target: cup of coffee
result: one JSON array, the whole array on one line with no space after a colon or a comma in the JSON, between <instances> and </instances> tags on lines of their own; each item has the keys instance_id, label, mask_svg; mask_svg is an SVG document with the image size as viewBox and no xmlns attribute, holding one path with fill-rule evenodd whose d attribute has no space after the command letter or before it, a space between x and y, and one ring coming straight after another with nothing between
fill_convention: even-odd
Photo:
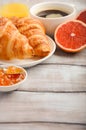
<instances>
[{"instance_id":1,"label":"cup of coffee","mask_svg":"<svg viewBox=\"0 0 86 130\"><path fill-rule=\"evenodd\" d=\"M46 34L50 36L53 36L54 34L54 32L57 26L62 23L69 20L73 20L76 16L76 10L74 5L68 3L62 2L42 2L44 3L40 3L35 5L30 8L30 13L31 17L39 20L44 24L46 30Z\"/></svg>"}]
</instances>

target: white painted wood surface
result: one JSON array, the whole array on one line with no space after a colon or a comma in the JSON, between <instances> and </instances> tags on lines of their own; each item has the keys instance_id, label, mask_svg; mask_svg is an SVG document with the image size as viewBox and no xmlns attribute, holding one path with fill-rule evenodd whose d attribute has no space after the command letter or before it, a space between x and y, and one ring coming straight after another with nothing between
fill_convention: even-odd
<instances>
[{"instance_id":1,"label":"white painted wood surface","mask_svg":"<svg viewBox=\"0 0 86 130\"><path fill-rule=\"evenodd\" d=\"M23 123L19 124L21 123L17 124L11 124L13 123L9 124L1 124L0 126L0 130L86 130L86 126L84 125L76 125L66 124L52 123L38 123L34 122L36 123Z\"/></svg>"},{"instance_id":2,"label":"white painted wood surface","mask_svg":"<svg viewBox=\"0 0 86 130\"><path fill-rule=\"evenodd\" d=\"M69 54L65 53L58 48L57 47L55 54L50 58L44 62L39 65L29 68L26 69L28 73L28 77L27 81L24 86L23 86L16 91L9 93L0 93L0 130L86 130L86 49L85 49L79 53L73 54ZM65 3L66 2L70 2L71 4L75 4L78 11L79 11L86 8L86 0L65 0ZM36 3L38 3L47 0L27 0L27 4L28 2L30 7ZM57 1L61 1L63 2L64 0L54 0ZM2 1L5 2L5 0Z\"/></svg>"},{"instance_id":3,"label":"white painted wood surface","mask_svg":"<svg viewBox=\"0 0 86 130\"><path fill-rule=\"evenodd\" d=\"M1 98L0 105L0 122L37 122L55 122L77 123L85 124L86 122L86 93L80 94L82 93L46 93L28 92L12 92L14 93L2 94L0 96L0 100Z\"/></svg>"},{"instance_id":4,"label":"white painted wood surface","mask_svg":"<svg viewBox=\"0 0 86 130\"><path fill-rule=\"evenodd\" d=\"M66 124L52 123L23 123L19 124L21 123L17 124L11 124L13 123L9 124L1 124L0 126L0 130L86 130L86 126L84 125L76 125Z\"/></svg>"},{"instance_id":5,"label":"white painted wood surface","mask_svg":"<svg viewBox=\"0 0 86 130\"><path fill-rule=\"evenodd\" d=\"M31 68L27 70L28 72L28 79L24 86L23 86L17 90L28 91L40 91L38 92L42 91L47 92L45 91L50 92L65 92L69 91L70 92L75 91L79 92L82 91L86 91L86 67L84 66L65 65L53 64L42 64Z\"/></svg>"},{"instance_id":6,"label":"white painted wood surface","mask_svg":"<svg viewBox=\"0 0 86 130\"><path fill-rule=\"evenodd\" d=\"M78 53L73 54L69 54L65 53L57 47L56 50L55 54L50 58L43 63L49 63L53 64L52 63L57 64L61 64L64 65L62 64L75 65L86 65L86 49L85 49L82 51Z\"/></svg>"}]
</instances>

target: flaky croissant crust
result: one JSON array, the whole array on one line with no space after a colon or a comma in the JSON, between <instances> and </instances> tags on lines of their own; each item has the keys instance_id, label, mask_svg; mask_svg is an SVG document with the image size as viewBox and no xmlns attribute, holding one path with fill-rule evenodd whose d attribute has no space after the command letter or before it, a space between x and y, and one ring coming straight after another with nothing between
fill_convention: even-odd
<instances>
[{"instance_id":1,"label":"flaky croissant crust","mask_svg":"<svg viewBox=\"0 0 86 130\"><path fill-rule=\"evenodd\" d=\"M31 58L35 56L42 57L47 56L50 52L50 45L48 40L45 34L45 29L43 25L40 21L34 19L28 18L13 18L9 19L4 17L0 17L0 59L10 60L13 59L20 59Z\"/></svg>"},{"instance_id":2,"label":"flaky croissant crust","mask_svg":"<svg viewBox=\"0 0 86 130\"><path fill-rule=\"evenodd\" d=\"M26 37L20 33L13 23L8 19L4 17L0 17L0 59L4 59L8 60L16 58L21 59L25 58L29 58L32 57L33 53L33 48L30 46Z\"/></svg>"},{"instance_id":3,"label":"flaky croissant crust","mask_svg":"<svg viewBox=\"0 0 86 130\"><path fill-rule=\"evenodd\" d=\"M47 56L49 54L50 50L50 45L48 40L45 34L45 29L42 23L38 20L26 17L24 18L17 18L15 17L11 19L21 34L25 35L27 38L29 43L32 47L34 50L34 55L41 57Z\"/></svg>"}]
</instances>

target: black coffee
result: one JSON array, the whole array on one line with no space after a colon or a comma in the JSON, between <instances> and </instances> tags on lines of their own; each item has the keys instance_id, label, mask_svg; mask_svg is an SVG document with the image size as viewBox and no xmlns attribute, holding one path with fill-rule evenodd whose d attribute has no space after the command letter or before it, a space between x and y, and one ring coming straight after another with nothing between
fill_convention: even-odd
<instances>
[{"instance_id":1,"label":"black coffee","mask_svg":"<svg viewBox=\"0 0 86 130\"><path fill-rule=\"evenodd\" d=\"M47 17L47 16L51 17L52 14L54 18L55 17L63 17L68 15L69 14L65 12L60 10L56 10L52 9L53 10L45 10L38 13L37 12L37 16L42 17L48 18Z\"/></svg>"}]
</instances>

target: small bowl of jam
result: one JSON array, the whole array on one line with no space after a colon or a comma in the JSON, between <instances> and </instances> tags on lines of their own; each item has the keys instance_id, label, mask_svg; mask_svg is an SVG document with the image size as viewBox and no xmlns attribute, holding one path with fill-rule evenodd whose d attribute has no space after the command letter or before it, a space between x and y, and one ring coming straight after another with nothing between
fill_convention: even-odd
<instances>
[{"instance_id":1,"label":"small bowl of jam","mask_svg":"<svg viewBox=\"0 0 86 130\"><path fill-rule=\"evenodd\" d=\"M13 65L0 65L0 92L7 92L15 90L22 86L25 82L27 78L27 73L25 69L21 67Z\"/></svg>"},{"instance_id":2,"label":"small bowl of jam","mask_svg":"<svg viewBox=\"0 0 86 130\"><path fill-rule=\"evenodd\" d=\"M54 32L57 26L62 23L67 21L70 20L74 19L76 16L76 11L75 6L68 3L62 2L42 2L44 3L40 3L35 5L30 8L30 14L32 18L38 19L44 24L46 31L47 34L51 36L55 35L54 34Z\"/></svg>"}]
</instances>

